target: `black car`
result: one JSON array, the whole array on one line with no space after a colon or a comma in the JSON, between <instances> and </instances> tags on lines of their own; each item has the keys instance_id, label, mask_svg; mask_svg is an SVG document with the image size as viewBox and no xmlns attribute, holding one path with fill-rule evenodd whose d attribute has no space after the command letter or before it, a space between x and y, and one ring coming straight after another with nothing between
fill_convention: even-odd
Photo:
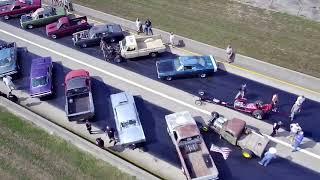
<instances>
[{"instance_id":1,"label":"black car","mask_svg":"<svg viewBox=\"0 0 320 180\"><path fill-rule=\"evenodd\" d=\"M73 39L72 37L75 46L79 47L84 48L91 46L98 46L100 43L102 37L104 41L112 43L122 41L120 40L124 39L124 35L121 26L117 24L107 24L105 25L98 25L94 26L88 30L81 31L73 34Z\"/></svg>"}]
</instances>

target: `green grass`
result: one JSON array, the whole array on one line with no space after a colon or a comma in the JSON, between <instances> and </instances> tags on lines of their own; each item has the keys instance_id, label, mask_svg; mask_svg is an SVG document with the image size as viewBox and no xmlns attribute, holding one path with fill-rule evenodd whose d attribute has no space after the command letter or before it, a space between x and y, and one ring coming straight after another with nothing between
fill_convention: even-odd
<instances>
[{"instance_id":1,"label":"green grass","mask_svg":"<svg viewBox=\"0 0 320 180\"><path fill-rule=\"evenodd\" d=\"M74 0L74 2L124 18L134 20L138 17L144 21L149 16L153 22L153 26L168 31L172 31L180 35L199 41L222 48L224 48L230 43L235 47L238 53L252 57L260 60L305 73L320 78L320 23L311 21L298 17L280 13L263 10L245 5L229 0L143 0Z\"/></svg>"},{"instance_id":2,"label":"green grass","mask_svg":"<svg viewBox=\"0 0 320 180\"><path fill-rule=\"evenodd\" d=\"M23 121L9 113L4 109L0 107L0 175L1 179L71 179L86 179L130 180L135 178L123 172L109 164L103 161L95 159L92 155L81 151L74 146L59 138L49 135L44 131L25 121Z\"/></svg>"}]
</instances>

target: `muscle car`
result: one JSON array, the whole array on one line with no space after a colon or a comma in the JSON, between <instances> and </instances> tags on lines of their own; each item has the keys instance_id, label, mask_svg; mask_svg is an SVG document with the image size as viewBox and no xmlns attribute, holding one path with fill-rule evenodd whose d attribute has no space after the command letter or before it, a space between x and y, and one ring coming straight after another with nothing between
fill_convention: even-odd
<instances>
[{"instance_id":1,"label":"muscle car","mask_svg":"<svg viewBox=\"0 0 320 180\"><path fill-rule=\"evenodd\" d=\"M73 34L73 39L72 37L75 46L79 47L84 48L91 46L98 46L101 40L102 39L103 39L107 42L117 42L121 41L124 37L124 35L121 26L117 24L107 24L105 25L98 25L94 26L88 30L81 31Z\"/></svg>"},{"instance_id":2,"label":"muscle car","mask_svg":"<svg viewBox=\"0 0 320 180\"><path fill-rule=\"evenodd\" d=\"M89 29L91 27L87 21L87 17L85 16L81 17L77 17L79 18L70 19L69 17L63 17L58 20L58 21L47 25L46 28L46 32L47 36L52 38L54 39L65 36L70 35L71 35L76 32Z\"/></svg>"},{"instance_id":3,"label":"muscle car","mask_svg":"<svg viewBox=\"0 0 320 180\"><path fill-rule=\"evenodd\" d=\"M169 81L173 78L191 76L200 76L201 78L205 78L206 76L211 74L217 71L217 64L213 56L209 55L211 56L182 56L172 59L168 59L157 61L156 64L158 76L158 78L163 79L165 79Z\"/></svg>"},{"instance_id":4,"label":"muscle car","mask_svg":"<svg viewBox=\"0 0 320 180\"><path fill-rule=\"evenodd\" d=\"M52 72L53 66L51 57L42 57L40 58L32 59L31 65L30 78L30 96L33 97L42 97L52 95L53 90L52 81Z\"/></svg>"},{"instance_id":5,"label":"muscle car","mask_svg":"<svg viewBox=\"0 0 320 180\"><path fill-rule=\"evenodd\" d=\"M20 0L18 1L14 1L8 5L1 6L0 9L0 16L7 20L11 17L16 17L25 14L35 11L39 8L41 7L41 0Z\"/></svg>"},{"instance_id":6,"label":"muscle car","mask_svg":"<svg viewBox=\"0 0 320 180\"><path fill-rule=\"evenodd\" d=\"M16 43L12 42L14 43L6 43L0 44L0 77L2 77L6 75L10 75L18 73L19 65L18 67L17 60L17 50Z\"/></svg>"},{"instance_id":7,"label":"muscle car","mask_svg":"<svg viewBox=\"0 0 320 180\"><path fill-rule=\"evenodd\" d=\"M25 29L25 28L32 29L33 27L37 27L44 26L51 23L56 21L60 18L64 16L66 16L66 12L64 8L62 7L55 7L47 6L49 7L45 7L37 9L34 13L30 14L22 15L20 21L21 27Z\"/></svg>"}]
</instances>

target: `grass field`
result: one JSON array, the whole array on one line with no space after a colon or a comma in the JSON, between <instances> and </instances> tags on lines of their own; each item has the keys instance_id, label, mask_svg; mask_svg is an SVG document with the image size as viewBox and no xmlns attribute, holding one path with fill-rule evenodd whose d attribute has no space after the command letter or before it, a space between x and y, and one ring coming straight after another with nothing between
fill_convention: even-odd
<instances>
[{"instance_id":1,"label":"grass field","mask_svg":"<svg viewBox=\"0 0 320 180\"><path fill-rule=\"evenodd\" d=\"M236 48L237 52L248 56L311 75L320 78L320 23L313 22L302 18L264 10L248 6L229 0L126 0L74 0L74 2L118 16L128 19L134 20L138 17L144 20L149 16L152 20L153 26L167 31L172 31L180 35L222 48L225 48L229 42Z\"/></svg>"},{"instance_id":2,"label":"grass field","mask_svg":"<svg viewBox=\"0 0 320 180\"><path fill-rule=\"evenodd\" d=\"M48 179L67 179L74 180L89 179L128 180L135 179L103 161L97 160L92 156L79 150L74 146L69 144L65 141L50 135L43 131L37 128L31 124L21 120L6 111L2 108L0 108L0 175L1 179L37 179L41 180Z\"/></svg>"}]
</instances>

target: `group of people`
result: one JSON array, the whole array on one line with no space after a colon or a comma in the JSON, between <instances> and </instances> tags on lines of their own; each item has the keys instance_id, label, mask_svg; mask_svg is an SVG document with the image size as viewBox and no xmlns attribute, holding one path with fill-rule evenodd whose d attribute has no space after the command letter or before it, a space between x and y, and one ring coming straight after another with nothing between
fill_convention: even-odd
<instances>
[{"instance_id":1,"label":"group of people","mask_svg":"<svg viewBox=\"0 0 320 180\"><path fill-rule=\"evenodd\" d=\"M151 20L148 18L143 25L139 18L137 18L136 21L136 28L137 28L136 30L139 35L139 33L143 33L143 32L147 35L151 34L152 35L153 35L152 24Z\"/></svg>"},{"instance_id":2,"label":"group of people","mask_svg":"<svg viewBox=\"0 0 320 180\"><path fill-rule=\"evenodd\" d=\"M51 0L51 4L53 5L57 5L65 8L67 12L68 11L72 11L74 10L73 7L72 0Z\"/></svg>"},{"instance_id":3,"label":"group of people","mask_svg":"<svg viewBox=\"0 0 320 180\"><path fill-rule=\"evenodd\" d=\"M112 128L108 126L106 126L105 131L106 134L109 140L109 143L114 143L115 146L117 142L118 144L118 141L116 137L114 128ZM100 147L100 148L104 148L104 142L102 138L100 137L98 138L96 138L96 145ZM87 132L88 130L89 134L92 134L93 133L92 128L92 124L87 120L85 124L86 126Z\"/></svg>"}]
</instances>

